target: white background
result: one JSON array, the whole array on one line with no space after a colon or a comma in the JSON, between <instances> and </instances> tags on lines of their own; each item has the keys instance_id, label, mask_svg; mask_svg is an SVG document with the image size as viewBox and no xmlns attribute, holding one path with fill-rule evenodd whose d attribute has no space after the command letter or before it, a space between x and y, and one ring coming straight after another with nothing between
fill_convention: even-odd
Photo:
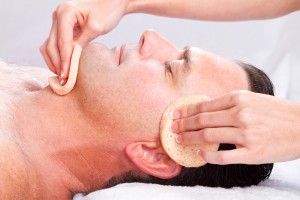
<instances>
[{"instance_id":1,"label":"white background","mask_svg":"<svg viewBox=\"0 0 300 200\"><path fill-rule=\"evenodd\" d=\"M108 34L97 39L97 41L101 42L110 47L126 43L137 44L140 36L145 29L153 29L157 31L167 38L177 46L182 48L188 45L198 47L213 52L231 59L236 59L248 62L262 68L271 78L275 84L277 96L300 101L300 11L278 19L262 21L238 22L208 22L157 17L148 15L138 14L129 15L123 18L118 27ZM13 0L5 1L1 0L0 5L0 56L4 61L22 65L26 65L46 67L42 57L39 52L39 47L48 36L51 26L52 21L51 16L60 1L58 0Z\"/></svg>"}]
</instances>

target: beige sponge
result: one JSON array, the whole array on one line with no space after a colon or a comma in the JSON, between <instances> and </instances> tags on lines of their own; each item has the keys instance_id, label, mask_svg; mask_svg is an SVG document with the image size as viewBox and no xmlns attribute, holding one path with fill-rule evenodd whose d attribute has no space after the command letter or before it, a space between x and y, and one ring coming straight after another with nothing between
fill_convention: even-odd
<instances>
[{"instance_id":1,"label":"beige sponge","mask_svg":"<svg viewBox=\"0 0 300 200\"><path fill-rule=\"evenodd\" d=\"M206 101L210 99L209 97L205 96L196 95L194 96L184 96L177 99L170 104L163 115L160 126L160 138L163 148L172 159L179 164L186 167L197 167L205 165L207 163L196 153L200 148L209 150L213 151L217 151L219 146L218 144L212 144L190 145L184 145L176 143L176 138L178 134L172 132L170 127L173 121L171 118L171 115L175 108L185 105L194 104L201 101Z\"/></svg>"},{"instance_id":2,"label":"beige sponge","mask_svg":"<svg viewBox=\"0 0 300 200\"><path fill-rule=\"evenodd\" d=\"M82 48L79 44L75 43L74 42L74 47L71 59L70 70L68 79L65 85L61 85L57 76L55 77L49 77L48 80L50 86L53 91L54 92L59 95L65 95L69 93L73 88L76 82L78 71L79 62L82 49Z\"/></svg>"}]
</instances>

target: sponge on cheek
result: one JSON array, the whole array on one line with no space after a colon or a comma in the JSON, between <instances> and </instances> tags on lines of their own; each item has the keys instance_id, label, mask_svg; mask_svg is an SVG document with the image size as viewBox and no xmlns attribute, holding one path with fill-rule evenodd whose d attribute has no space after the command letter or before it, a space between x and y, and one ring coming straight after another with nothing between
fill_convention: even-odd
<instances>
[{"instance_id":1,"label":"sponge on cheek","mask_svg":"<svg viewBox=\"0 0 300 200\"><path fill-rule=\"evenodd\" d=\"M76 82L78 71L79 62L82 49L82 48L79 44L75 43L74 42L74 47L71 59L70 70L68 79L65 85L62 86L59 82L59 80L57 76L55 77L49 77L48 80L50 86L53 91L54 92L59 95L65 95L69 93L74 87Z\"/></svg>"},{"instance_id":2,"label":"sponge on cheek","mask_svg":"<svg viewBox=\"0 0 300 200\"><path fill-rule=\"evenodd\" d=\"M167 154L177 163L183 166L188 167L199 167L204 165L207 163L196 153L200 149L204 149L212 151L217 151L220 144L212 144L190 145L184 145L176 143L176 138L178 134L172 132L170 128L173 121L170 116L173 111L178 107L191 104L194 104L201 101L206 101L210 99L210 97L198 95L193 96L184 96L177 99L170 104L163 115L160 126L160 139L163 147Z\"/></svg>"}]
</instances>

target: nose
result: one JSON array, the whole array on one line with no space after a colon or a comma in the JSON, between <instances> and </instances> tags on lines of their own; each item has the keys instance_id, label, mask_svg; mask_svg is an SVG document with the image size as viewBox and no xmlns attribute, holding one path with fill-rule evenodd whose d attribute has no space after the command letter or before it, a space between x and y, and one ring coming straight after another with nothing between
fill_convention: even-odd
<instances>
[{"instance_id":1,"label":"nose","mask_svg":"<svg viewBox=\"0 0 300 200\"><path fill-rule=\"evenodd\" d=\"M180 59L181 55L181 51L170 42L162 36L160 35L156 32L152 30L145 30L141 37L139 44L139 52L142 58L153 58L157 59L162 62L163 62L176 59Z\"/></svg>"}]
</instances>

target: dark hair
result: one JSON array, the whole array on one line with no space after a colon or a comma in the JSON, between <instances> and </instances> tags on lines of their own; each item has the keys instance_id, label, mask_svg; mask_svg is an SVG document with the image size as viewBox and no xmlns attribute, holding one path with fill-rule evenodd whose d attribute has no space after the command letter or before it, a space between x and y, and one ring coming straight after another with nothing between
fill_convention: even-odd
<instances>
[{"instance_id":1,"label":"dark hair","mask_svg":"<svg viewBox=\"0 0 300 200\"><path fill-rule=\"evenodd\" d=\"M267 75L261 70L251 65L240 61L236 61L236 63L244 69L247 74L248 78L248 81L250 86L250 90L253 92L265 94L274 96L274 88L273 84Z\"/></svg>"},{"instance_id":2,"label":"dark hair","mask_svg":"<svg viewBox=\"0 0 300 200\"><path fill-rule=\"evenodd\" d=\"M256 185L263 181L269 177L273 168L273 164L247 165L243 164L219 165L207 164L206 165L198 168L190 168L182 167L182 170L179 175L171 179L161 179L151 176L143 177L137 173L132 171L111 178L107 184L107 188L121 183L130 182L155 183L164 185L187 186L193 186L198 185L214 187L230 188L236 186L242 187ZM257 68L251 65L238 61L237 63L244 69L247 74L250 87L250 90L257 93L261 93L270 95L274 95L273 86L272 82L264 72ZM219 150L227 150L234 149L236 145L228 144L220 144Z\"/></svg>"}]
</instances>

